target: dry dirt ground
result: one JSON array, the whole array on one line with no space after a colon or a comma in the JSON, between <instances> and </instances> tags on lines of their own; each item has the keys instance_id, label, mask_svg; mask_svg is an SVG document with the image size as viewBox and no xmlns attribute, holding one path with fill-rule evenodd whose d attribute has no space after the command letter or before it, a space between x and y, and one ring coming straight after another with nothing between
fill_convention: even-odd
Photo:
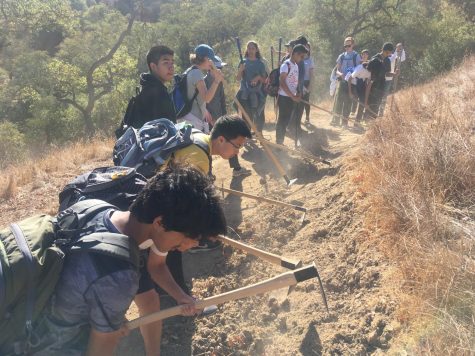
<instances>
[{"instance_id":1,"label":"dry dirt ground","mask_svg":"<svg viewBox=\"0 0 475 356\"><path fill-rule=\"evenodd\" d=\"M358 175L353 170L351 156L361 140L362 132L329 126L330 116L312 109L311 124L306 127L302 142L305 149L332 161L331 167L306 161L280 153L290 177L299 180L288 189L260 147L250 144L244 151L240 159L243 166L253 169L253 175L248 177L231 178L231 170L224 160L216 159L213 166L217 185L302 205L309 209L304 224L300 225L301 213L295 210L263 204L246 198L224 195L225 207L229 225L234 228L244 242L279 255L302 260L304 265L315 261L321 275L328 299L330 314L326 313L316 279L303 282L286 298L282 291L227 303L219 307L219 311L212 316L197 318L174 317L165 321L162 348L162 355L362 355L388 352L392 340L401 327L395 315L398 304L395 268L379 253L376 246L365 242L367 234L362 222L364 213L360 206L363 196L357 189ZM206 297L255 283L279 274L286 270L227 247L213 251L185 255L185 274L195 296ZM72 168L67 172L54 172L19 189L15 198L0 202L0 225L40 212L54 213L57 206L57 194L63 185L77 175L95 167L112 164L107 158L100 158ZM135 330L121 342L117 355L144 355L144 350L140 334ZM268 111L265 136L274 139L274 114ZM127 317L138 317L136 308L132 305ZM162 298L163 308L172 305L169 299ZM286 144L293 148L293 140L287 137Z\"/></svg>"}]
</instances>

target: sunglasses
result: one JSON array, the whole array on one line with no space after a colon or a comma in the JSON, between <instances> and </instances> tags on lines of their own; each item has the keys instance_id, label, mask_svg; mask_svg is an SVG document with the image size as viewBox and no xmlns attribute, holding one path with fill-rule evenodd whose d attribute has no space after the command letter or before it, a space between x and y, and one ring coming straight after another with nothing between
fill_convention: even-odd
<instances>
[{"instance_id":1,"label":"sunglasses","mask_svg":"<svg viewBox=\"0 0 475 356\"><path fill-rule=\"evenodd\" d=\"M348 48L352 46L353 45L344 45L344 48Z\"/></svg>"},{"instance_id":2,"label":"sunglasses","mask_svg":"<svg viewBox=\"0 0 475 356\"><path fill-rule=\"evenodd\" d=\"M237 145L228 139L229 138L224 137L226 141L232 145L232 146L238 150L240 150L243 146L244 145L239 146L241 145Z\"/></svg>"}]
</instances>

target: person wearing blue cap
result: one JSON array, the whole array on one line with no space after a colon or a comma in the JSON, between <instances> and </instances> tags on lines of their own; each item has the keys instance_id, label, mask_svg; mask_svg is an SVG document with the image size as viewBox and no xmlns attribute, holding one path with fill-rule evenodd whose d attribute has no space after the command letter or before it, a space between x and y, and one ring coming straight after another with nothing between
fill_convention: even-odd
<instances>
[{"instance_id":1,"label":"person wearing blue cap","mask_svg":"<svg viewBox=\"0 0 475 356\"><path fill-rule=\"evenodd\" d=\"M192 65L187 71L187 96L189 100L193 100L191 111L187 114L178 120L178 122L187 122L191 124L197 129L207 134L209 133L209 124L212 123L212 118L206 107L211 101L215 95L219 85L224 79L222 74L212 63L218 61L213 49L209 46L205 44L200 44L195 48L194 53L190 55L190 61ZM204 81L206 72L212 72L213 81L208 90Z\"/></svg>"}]
</instances>

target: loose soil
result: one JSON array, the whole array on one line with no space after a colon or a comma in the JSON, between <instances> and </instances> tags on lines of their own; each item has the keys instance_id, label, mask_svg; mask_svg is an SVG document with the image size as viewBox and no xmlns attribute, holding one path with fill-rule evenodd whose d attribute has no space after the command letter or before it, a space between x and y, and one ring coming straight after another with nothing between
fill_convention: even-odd
<instances>
[{"instance_id":1,"label":"loose soil","mask_svg":"<svg viewBox=\"0 0 475 356\"><path fill-rule=\"evenodd\" d=\"M322 354L343 355L361 355L384 353L390 348L392 339L401 327L395 315L398 304L397 295L397 272L373 243L366 243L368 234L363 225L364 210L361 206L365 196L357 189L359 177L352 166L352 155L359 145L363 132L329 126L330 115L312 109L311 124L307 125L301 141L306 150L332 161L332 166L317 164L281 152L277 155L284 162L289 176L299 180L289 189L258 145L250 143L240 157L242 166L253 169L253 176L233 178L228 163L220 158L215 160L214 167L217 185L305 206L309 210L302 227L300 223L301 212L224 194L225 207L229 225L236 231L231 237L273 253L300 260L305 264L315 261L321 275L328 299L330 313L326 314L317 280L311 280L300 283L291 294L286 296L286 290L223 304L213 316L194 318L176 317L165 320L162 347L162 355L318 355ZM255 283L282 273L284 269L227 247L212 251L184 255L185 273L193 294L200 298L210 296ZM18 189L16 198L0 202L1 225L41 212L54 213L58 207L57 194L64 185L76 175L99 166L112 165L111 160L99 158L65 172L54 172ZM117 355L143 355L144 351L140 333L136 330L121 342ZM268 123L264 135L274 140L274 123ZM139 316L133 304L126 316L130 319ZM165 297L162 301L162 307L173 306L172 300ZM286 138L286 145L293 148L293 139ZM274 121L274 113L267 112L268 121Z\"/></svg>"}]
</instances>

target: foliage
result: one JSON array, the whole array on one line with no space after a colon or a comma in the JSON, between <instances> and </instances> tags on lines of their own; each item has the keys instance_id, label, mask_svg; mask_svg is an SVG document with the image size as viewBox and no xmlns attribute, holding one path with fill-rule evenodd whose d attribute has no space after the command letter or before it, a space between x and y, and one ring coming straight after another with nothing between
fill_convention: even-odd
<instances>
[{"instance_id":1,"label":"foliage","mask_svg":"<svg viewBox=\"0 0 475 356\"><path fill-rule=\"evenodd\" d=\"M368 48L374 55L385 41L404 42L408 57L403 69L401 84L406 86L428 80L458 63L475 48L473 15L471 1L429 0L423 2L412 0L360 0L353 2L338 0L276 0L271 3L265 0L191 0L187 1L167 0L118 0L114 2L83 0L0 0L0 120L6 120L16 125L30 145L58 144L100 131L110 134L123 114L124 109L138 82L138 74L146 70L145 55L150 47L157 44L166 44L175 51L176 73L189 66L189 53L200 43L209 43L228 64L224 72L228 86L226 93L231 96L238 85L234 76L239 60L234 37L239 36L244 47L248 40L258 40L262 54L271 68L270 47L277 49L279 36L285 42L303 33L310 39L317 70L312 100L324 99L327 95L329 74L342 47L343 38L350 34L356 38L357 50ZM274 67L278 60L274 55Z\"/></svg>"},{"instance_id":2,"label":"foliage","mask_svg":"<svg viewBox=\"0 0 475 356\"><path fill-rule=\"evenodd\" d=\"M0 168L2 168L9 164L18 162L25 157L26 151L26 146L25 139L24 135L20 132L16 125L7 121L3 121L5 122L0 122Z\"/></svg>"}]
</instances>

